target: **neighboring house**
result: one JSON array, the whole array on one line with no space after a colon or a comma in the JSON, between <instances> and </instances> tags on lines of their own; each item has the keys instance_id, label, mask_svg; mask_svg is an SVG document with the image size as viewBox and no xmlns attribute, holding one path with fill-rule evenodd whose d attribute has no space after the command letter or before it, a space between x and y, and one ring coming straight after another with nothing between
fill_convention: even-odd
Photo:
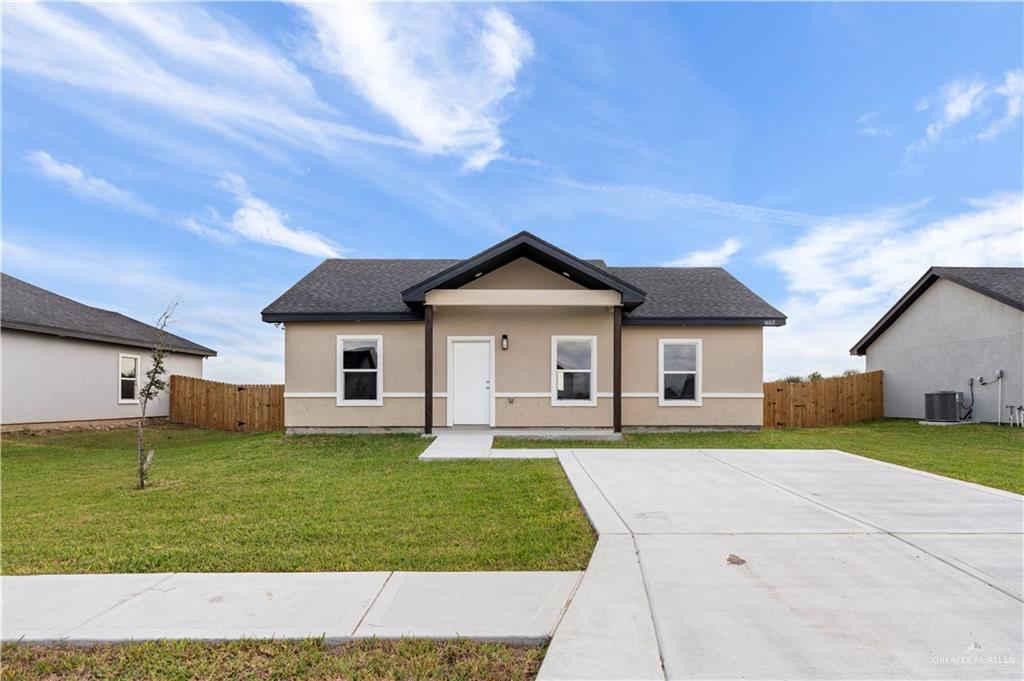
<instances>
[{"instance_id":1,"label":"neighboring house","mask_svg":"<svg viewBox=\"0 0 1024 681\"><path fill-rule=\"evenodd\" d=\"M580 259L524 231L466 260L375 260L331 259L325 261L262 311L263 321L285 324L285 424L289 432L370 428L432 431L433 426L558 427L564 428L689 427L758 428L762 422L762 327L783 325L786 317L721 268L609 267L602 261Z\"/></svg>"},{"instance_id":2,"label":"neighboring house","mask_svg":"<svg viewBox=\"0 0 1024 681\"><path fill-rule=\"evenodd\" d=\"M1006 405L1024 405L1024 268L972 267L931 267L851 350L852 355L866 355L866 369L883 371L885 416L921 419L925 416L925 393L941 391L959 391L964 393L965 403L970 403L971 387L967 380L974 378L974 396L973 421L1007 422ZM996 379L998 371L1004 372L1001 385ZM978 377L983 377L986 385L979 384ZM1001 388L1003 407L999 402Z\"/></svg>"},{"instance_id":3,"label":"neighboring house","mask_svg":"<svg viewBox=\"0 0 1024 681\"><path fill-rule=\"evenodd\" d=\"M3 273L0 280L0 330L2 385L0 420L4 425L104 420L138 417L140 412L137 396L140 379L151 366L151 351L158 339L158 329L115 312L88 306L38 287ZM165 360L166 373L202 377L204 357L215 356L215 351L168 332L166 342L169 352ZM147 415L164 416L168 415L168 400L166 392L148 406Z\"/></svg>"}]
</instances>

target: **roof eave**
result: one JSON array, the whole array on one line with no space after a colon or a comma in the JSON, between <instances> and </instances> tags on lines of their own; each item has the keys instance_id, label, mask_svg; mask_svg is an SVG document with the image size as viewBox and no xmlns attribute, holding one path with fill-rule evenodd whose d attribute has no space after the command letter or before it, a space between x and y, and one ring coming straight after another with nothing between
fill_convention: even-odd
<instances>
[{"instance_id":1,"label":"roof eave","mask_svg":"<svg viewBox=\"0 0 1024 681\"><path fill-rule=\"evenodd\" d=\"M677 316L651 317L633 317L626 315L622 317L624 325L643 326L742 326L775 327L785 326L787 318L783 316L779 317L681 317Z\"/></svg>"},{"instance_id":2,"label":"roof eave","mask_svg":"<svg viewBox=\"0 0 1024 681\"><path fill-rule=\"evenodd\" d=\"M0 327L8 329L54 336L78 339L137 348L154 349L156 344L151 342L59 328L4 320L0 320ZM205 357L214 357L218 354L215 350L201 346L194 348L188 348L176 345L166 345L167 352L195 355Z\"/></svg>"},{"instance_id":3,"label":"roof eave","mask_svg":"<svg viewBox=\"0 0 1024 681\"><path fill-rule=\"evenodd\" d=\"M410 310L409 312L376 312L372 311L358 312L281 312L265 311L261 313L262 321L268 323L280 323L301 321L421 321L425 318L422 313Z\"/></svg>"},{"instance_id":4,"label":"roof eave","mask_svg":"<svg viewBox=\"0 0 1024 681\"><path fill-rule=\"evenodd\" d=\"M895 322L898 317L939 278L932 266L879 320L850 350L850 356L863 356L870 345Z\"/></svg>"}]
</instances>

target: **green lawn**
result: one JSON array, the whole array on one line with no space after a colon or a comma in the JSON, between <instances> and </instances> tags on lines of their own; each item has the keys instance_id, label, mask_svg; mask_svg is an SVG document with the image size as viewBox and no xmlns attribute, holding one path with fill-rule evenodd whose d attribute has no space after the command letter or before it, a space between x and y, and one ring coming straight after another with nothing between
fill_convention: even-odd
<instances>
[{"instance_id":1,"label":"green lawn","mask_svg":"<svg viewBox=\"0 0 1024 681\"><path fill-rule=\"evenodd\" d=\"M327 647L319 640L294 641L241 641L218 643L175 641L106 645L87 647L3 645L2 680L87 679L135 680L140 679L220 680L247 679L320 679L373 680L426 679L497 681L534 679L544 654L543 648L460 641L431 641L406 639L397 641L362 641Z\"/></svg>"},{"instance_id":2,"label":"green lawn","mask_svg":"<svg viewBox=\"0 0 1024 681\"><path fill-rule=\"evenodd\" d=\"M508 570L583 570L594 547L594 535L557 461L512 461L422 462L415 460L427 442L416 435L300 436L238 434L168 427L152 428L148 444L157 450L150 490L134 490L134 432L130 430L4 436L2 443L2 572L10 574L193 571Z\"/></svg>"},{"instance_id":3,"label":"green lawn","mask_svg":"<svg viewBox=\"0 0 1024 681\"><path fill-rule=\"evenodd\" d=\"M625 434L623 441L570 441L498 439L494 447L516 448L531 447L547 448L560 447L693 448L779 448L834 449L1019 493L1024 493L1024 429L982 424L951 427L925 426L913 421L891 419L830 428L780 429L745 432L641 433Z\"/></svg>"}]
</instances>

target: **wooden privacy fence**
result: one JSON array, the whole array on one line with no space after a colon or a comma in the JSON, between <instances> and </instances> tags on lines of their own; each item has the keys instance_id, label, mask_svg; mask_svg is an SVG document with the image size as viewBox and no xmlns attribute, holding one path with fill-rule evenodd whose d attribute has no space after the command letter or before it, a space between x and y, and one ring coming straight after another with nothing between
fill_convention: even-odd
<instances>
[{"instance_id":1,"label":"wooden privacy fence","mask_svg":"<svg viewBox=\"0 0 1024 681\"><path fill-rule=\"evenodd\" d=\"M172 374L170 381L170 421L205 428L244 432L261 432L282 430L284 419L284 385L242 385L218 382L197 378Z\"/></svg>"},{"instance_id":2,"label":"wooden privacy fence","mask_svg":"<svg viewBox=\"0 0 1024 681\"><path fill-rule=\"evenodd\" d=\"M883 417L883 393L882 370L853 375L794 383L780 381L764 384L763 428L834 426Z\"/></svg>"}]
</instances>

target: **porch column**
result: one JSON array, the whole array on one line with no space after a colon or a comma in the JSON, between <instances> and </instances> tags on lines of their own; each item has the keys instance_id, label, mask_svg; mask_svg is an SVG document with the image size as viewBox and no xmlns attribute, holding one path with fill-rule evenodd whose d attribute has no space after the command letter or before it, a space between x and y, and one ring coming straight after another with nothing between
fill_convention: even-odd
<instances>
[{"instance_id":1,"label":"porch column","mask_svg":"<svg viewBox=\"0 0 1024 681\"><path fill-rule=\"evenodd\" d=\"M622 430L622 418L621 414L622 398L622 307L617 305L614 309L613 322L613 431L620 434Z\"/></svg>"},{"instance_id":2,"label":"porch column","mask_svg":"<svg viewBox=\"0 0 1024 681\"><path fill-rule=\"evenodd\" d=\"M425 370L424 377L424 434L432 434L433 410L433 305L424 305L424 346L425 350L424 361Z\"/></svg>"}]
</instances>

